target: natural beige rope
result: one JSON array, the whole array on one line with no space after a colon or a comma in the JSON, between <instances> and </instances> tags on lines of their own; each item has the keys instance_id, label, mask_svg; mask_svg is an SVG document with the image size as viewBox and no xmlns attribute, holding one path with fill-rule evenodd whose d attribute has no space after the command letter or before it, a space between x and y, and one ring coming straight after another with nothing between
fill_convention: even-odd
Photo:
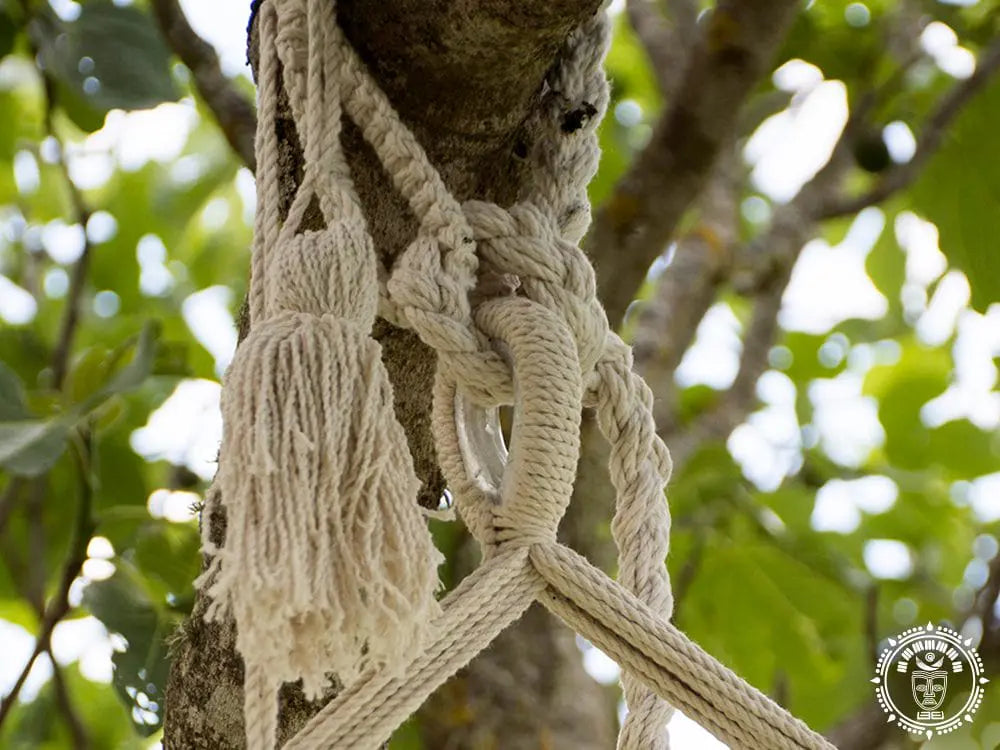
<instances>
[{"instance_id":1,"label":"natural beige rope","mask_svg":"<svg viewBox=\"0 0 1000 750\"><path fill-rule=\"evenodd\" d=\"M258 212L250 294L252 328L226 375L221 406L225 428L217 485L226 514L225 543L218 549L206 542L212 563L199 583L212 598L208 619L235 618L238 646L246 666L245 712L249 747L262 748L274 746L278 691L282 683L301 679L307 696L320 698L333 672L348 682L370 665L396 669L431 637L430 622L440 611L436 598L438 555L414 498L419 487L403 431L394 414L392 391L378 345L370 336L379 301L377 261L340 146L340 95L325 31L336 27L328 0L297 0L293 3L267 2L261 9ZM310 28L304 66L283 69L305 155L304 176L284 223L278 215L276 114L282 24L286 22ZM306 209L315 200L326 223L322 231L300 231Z\"/></svg>"},{"instance_id":2,"label":"natural beige rope","mask_svg":"<svg viewBox=\"0 0 1000 750\"><path fill-rule=\"evenodd\" d=\"M459 205L338 29L331 0L267 0L260 8L259 202L250 299L253 327L225 381L224 415L227 426L219 479L228 522L226 541L201 583L215 600L210 616L233 610L246 671L247 744L253 750L273 747L277 686L300 677L315 695L330 671L344 679L347 687L286 745L297 750L377 747L433 690L469 661L536 599L621 663L629 711L618 743L622 750L665 749L672 703L734 747L829 748L829 744L705 653L668 623L673 600L665 565L670 521L663 490L671 469L669 455L653 429L651 392L632 370L631 349L612 331L598 301L593 269L577 245L590 218L585 188L597 165L595 127L607 104L607 84L601 67L609 28L603 12L574 32L548 78L533 133L531 188L509 210L482 201ZM484 550L484 562L437 607L430 596L437 557L413 503L416 482L375 343L368 336L377 303L380 314L417 332L439 355L432 417L438 457L463 519ZM609 470L618 498L612 530L620 552L620 584L556 542L556 530L572 493L579 453L579 420L583 406L591 406L611 447ZM378 268L339 141L341 110L359 127L418 220L418 234L391 270ZM278 62L307 160L303 182L284 223L278 221L276 114ZM514 443L498 477L502 456L478 455L469 433L482 408L514 404ZM518 291L469 307L477 272L517 278ZM315 198L328 225L322 232L298 232L306 208Z\"/></svg>"}]
</instances>

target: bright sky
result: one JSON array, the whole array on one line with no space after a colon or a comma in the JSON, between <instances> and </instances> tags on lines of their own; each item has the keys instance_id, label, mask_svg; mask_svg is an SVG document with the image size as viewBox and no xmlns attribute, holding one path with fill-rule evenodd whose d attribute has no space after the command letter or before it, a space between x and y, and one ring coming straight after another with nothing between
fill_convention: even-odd
<instances>
[{"instance_id":1,"label":"bright sky","mask_svg":"<svg viewBox=\"0 0 1000 750\"><path fill-rule=\"evenodd\" d=\"M906 254L907 282L902 301L922 341L938 345L955 332L956 382L921 413L930 425L965 416L986 429L1000 425L1000 394L993 392L998 373L992 357L1000 355L1000 305L994 305L985 317L968 309L969 285L960 273L949 270L929 300L926 289L947 271L934 226L911 214L901 214L890 227L878 208L861 212L839 245L816 239L805 247L783 300L780 322L786 329L822 334L848 318L878 319L889 303L865 274L864 261L882 232L894 232ZM779 371L768 371L757 386L763 405L729 438L729 447L751 481L771 490L800 465L803 440L820 441L839 463L856 467L885 439L873 401L860 393L866 370L899 355L891 344L848 347L834 336L829 343L830 356L848 358L848 369L836 377L811 383L808 395L816 408L814 423L803 430L795 415L795 385ZM776 72L774 84L795 94L790 108L768 119L747 143L745 154L756 188L774 202L787 202L825 161L848 116L844 86L805 62L791 61ZM174 161L198 119L192 102L184 101L143 112L110 114L104 128L70 153L72 178L83 188L100 186L116 167L135 170L150 159ZM141 455L184 463L206 480L212 476L221 429L218 383L192 379L181 383L165 404L132 437L132 446ZM678 383L726 388L735 377L740 349L740 323L727 304L719 302L707 314L677 373ZM894 504L899 490L890 478L874 476L851 481L832 480L819 491L812 522L817 529L847 533L858 527L861 512L880 512ZM248 0L181 0L193 28L217 47L227 74L246 73L245 40ZM215 357L219 375L229 363L236 341L230 289L217 285L192 294L183 304L183 315L196 339ZM85 618L58 625L52 641L59 663L77 662L90 679L110 680L110 656L115 642L95 618ZM948 27L936 22L926 29L921 42L943 71L955 77L967 77L975 62ZM167 248L152 234L137 246L142 292L156 296L172 284ZM871 540L864 551L871 573L882 578L903 578L913 565L906 547L892 540ZM83 229L55 221L38 231L37 242L59 264L71 264L83 247ZM8 657L0 661L0 693L9 689L34 641L24 629L0 620L0 635ZM983 521L1000 519L1000 477L999 473L968 484L961 491ZM31 296L0 275L0 317L13 324L29 322L37 311ZM181 522L189 521L192 494L157 490L148 500L151 515ZM675 750L724 747L679 713L671 725ZM106 540L95 540L75 596L86 581L110 576L114 551ZM890 123L883 132L893 159L902 162L912 157L915 141L905 123ZM594 648L584 648L584 664L597 679L617 680L617 666ZM38 165L30 154L15 160L15 179L24 192L38 190ZM253 216L253 177L244 169L236 180L248 224ZM52 672L47 660L39 660L21 697L29 700ZM59 267L43 280L50 297L65 295L69 276ZM85 231L107 236L117 230L113 216L97 214ZM748 220L767 220L767 202L751 198L743 208ZM198 162L182 160L173 168L178 181L197 178ZM0 65L0 84L31 74L21 66ZM111 290L97 304L99 314L114 314L118 300ZM50 0L64 18L76 13L73 0ZM211 206L202 220L214 222Z\"/></svg>"}]
</instances>

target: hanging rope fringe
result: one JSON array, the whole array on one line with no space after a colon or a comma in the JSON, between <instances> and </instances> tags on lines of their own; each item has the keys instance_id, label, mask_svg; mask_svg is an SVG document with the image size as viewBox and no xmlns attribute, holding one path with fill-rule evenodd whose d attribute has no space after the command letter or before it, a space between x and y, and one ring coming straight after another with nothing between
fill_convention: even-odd
<instances>
[{"instance_id":1,"label":"hanging rope fringe","mask_svg":"<svg viewBox=\"0 0 1000 750\"><path fill-rule=\"evenodd\" d=\"M670 520L663 492L672 464L651 417L652 393L632 369L631 349L609 328L589 262L577 245L590 219L585 187L597 165L596 127L609 101L602 63L609 35L603 11L572 33L548 78L531 131L539 135L530 152L532 178L519 203L507 209L481 201L458 204L337 26L332 0L265 0L260 9L258 204L250 295L252 328L227 373L222 404L225 429L218 481L227 521L224 547L205 545L213 560L199 583L211 597L210 619L233 615L246 668L245 715L249 750L274 747L280 683L300 679L311 697L321 694L331 673L347 686L287 744L288 750L374 749L442 683L475 656L537 600L621 664L628 711L619 739L619 750L668 750L666 726L675 705L734 749L830 750L830 744L709 656L669 623L673 602L666 567ZM483 549L483 563L438 605L433 597L438 559L414 500L418 486L377 344L369 336L376 312L418 334L438 355L432 422L438 456L460 515ZM609 472L617 497L612 532L619 549L620 580L616 583L556 541L556 530L572 493L580 447L579 422L583 406L592 407L610 448ZM390 272L379 268L338 139L343 113L356 123L419 222L417 235ZM287 92L305 157L304 179L284 222L280 222L276 112L279 82ZM513 404L514 440L509 457L500 451L483 409ZM473 309L469 302L478 272L517 281ZM307 207L318 203L326 228L300 232Z\"/></svg>"},{"instance_id":2,"label":"hanging rope fringe","mask_svg":"<svg viewBox=\"0 0 1000 750\"><path fill-rule=\"evenodd\" d=\"M277 690L283 682L301 679L307 697L320 698L332 674L349 683L367 667L397 669L426 641L430 622L440 611L434 598L440 554L435 550L415 500L419 487L403 430L394 416L392 391L378 345L369 335L376 316L379 292L374 250L339 151L339 93L329 76L322 35L311 39L305 69L285 69L308 160L306 176L283 226L277 223L275 112L274 96L279 38L287 45L306 40L298 33L277 34L279 17L270 1L262 7L260 132L258 148L264 173L259 182L259 213L251 289L253 330L239 348L226 376L222 402L225 430L217 482L227 520L225 542L201 582L212 600L208 618L234 617L237 627L237 645L247 668L246 706L248 741L255 748L274 747ZM327 224L323 230L298 232L304 209L317 198ZM310 2L308 21L320 30L323 10ZM304 15L291 16L292 28L303 27Z\"/></svg>"}]
</instances>

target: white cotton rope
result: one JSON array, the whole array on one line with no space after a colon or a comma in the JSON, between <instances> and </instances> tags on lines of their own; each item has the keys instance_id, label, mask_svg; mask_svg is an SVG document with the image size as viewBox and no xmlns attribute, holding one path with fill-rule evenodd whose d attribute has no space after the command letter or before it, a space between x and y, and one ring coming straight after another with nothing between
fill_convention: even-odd
<instances>
[{"instance_id":1,"label":"white cotton rope","mask_svg":"<svg viewBox=\"0 0 1000 750\"><path fill-rule=\"evenodd\" d=\"M669 453L654 431L651 391L633 371L631 349L612 331L597 297L593 268L577 245L590 222L586 186L597 166L596 127L608 104L608 87L602 64L608 41L608 18L603 10L572 33L547 79L531 131L539 135L529 155L531 178L518 203L510 208L474 201L459 205L337 26L333 0L263 0L259 10L258 208L250 288L251 333L239 348L223 388L224 437L218 482L227 523L224 545L204 544L212 562L199 583L212 599L209 618L233 615L245 668L245 718L249 750L274 748L279 686L301 678L308 694L318 697L336 675L346 687L285 745L289 750L377 749L422 702L537 600L621 664L628 711L618 741L619 750L666 750L673 705L734 748L829 749L831 744L705 653L669 623L673 602L666 567L670 519L663 489L671 471ZM376 313L417 333L438 355L432 422L438 458L463 520L483 548L483 563L439 604L434 599L438 559L414 499L418 484L376 342L369 336ZM572 494L580 448L579 421L584 406L594 408L600 430L611 445L609 471L618 498L611 530L619 549L619 583L556 541L556 530ZM417 235L390 270L379 267L339 140L344 114L358 126L418 221ZM514 439L499 488L484 487L460 437L463 402L479 408L514 405ZM283 84L305 155L305 175L285 220L279 218L277 98ZM517 278L517 287L471 308L478 272ZM302 232L302 218L313 200L321 207L326 229Z\"/></svg>"}]
</instances>

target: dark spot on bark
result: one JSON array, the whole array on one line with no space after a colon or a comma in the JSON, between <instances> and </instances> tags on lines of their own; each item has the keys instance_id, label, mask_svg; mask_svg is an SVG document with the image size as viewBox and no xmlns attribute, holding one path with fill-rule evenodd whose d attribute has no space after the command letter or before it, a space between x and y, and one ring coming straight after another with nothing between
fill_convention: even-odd
<instances>
[{"instance_id":1,"label":"dark spot on bark","mask_svg":"<svg viewBox=\"0 0 1000 750\"><path fill-rule=\"evenodd\" d=\"M528 148L526 143L522 140L518 140L515 144L513 150L514 156L520 159L525 159L528 155Z\"/></svg>"},{"instance_id":2,"label":"dark spot on bark","mask_svg":"<svg viewBox=\"0 0 1000 750\"><path fill-rule=\"evenodd\" d=\"M561 128L564 133L572 133L578 130L584 126L588 120L597 114L597 108L592 104L588 102L583 102L579 107L564 114L562 121Z\"/></svg>"}]
</instances>

